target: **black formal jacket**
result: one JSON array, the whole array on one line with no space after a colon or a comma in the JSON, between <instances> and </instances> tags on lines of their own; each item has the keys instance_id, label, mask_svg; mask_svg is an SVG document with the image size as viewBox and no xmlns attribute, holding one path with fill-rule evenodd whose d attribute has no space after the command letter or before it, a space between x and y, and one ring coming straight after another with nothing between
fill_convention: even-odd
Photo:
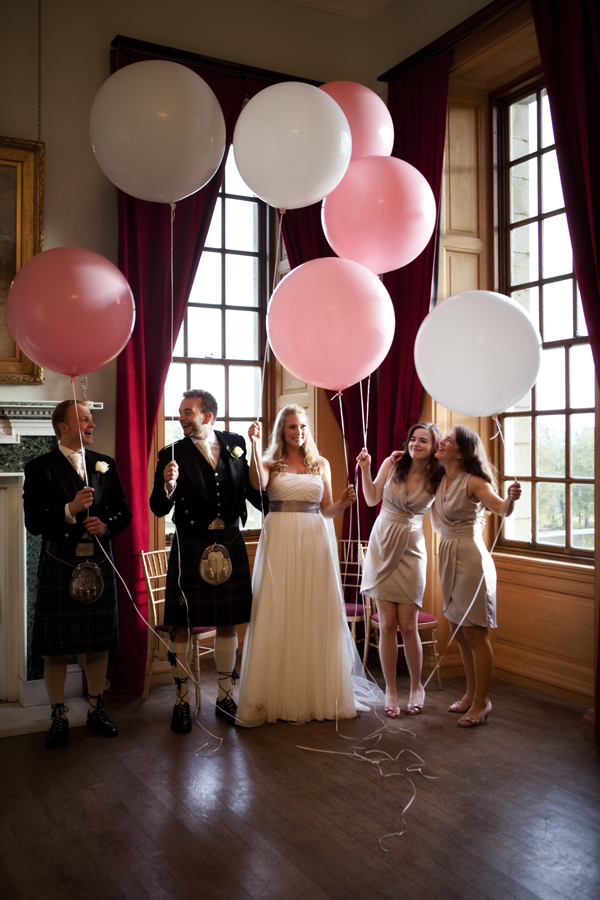
<instances>
[{"instance_id":1,"label":"black formal jacket","mask_svg":"<svg viewBox=\"0 0 600 900\"><path fill-rule=\"evenodd\" d=\"M209 497L213 490L208 490L202 469L206 468L201 457L191 438L187 437L161 450L158 457L158 462L150 504L152 512L159 517L166 515L175 504L173 519L179 531L190 540L199 540L205 537L206 527L217 513ZM247 517L246 498L257 508L261 510L261 494L250 485L245 442L241 436L235 433L214 431L220 447L220 460L225 468L228 487L227 507L245 524ZM174 493L168 498L165 490L164 469L171 460L173 454L179 468L179 475ZM235 457L235 447L241 448L241 456ZM227 527L233 523L226 520ZM263 499L263 509L267 502Z\"/></svg>"},{"instance_id":2,"label":"black formal jacket","mask_svg":"<svg viewBox=\"0 0 600 900\"><path fill-rule=\"evenodd\" d=\"M77 492L85 486L83 481L66 457L57 448L52 451L29 462L25 467L24 498L25 526L30 533L43 536L45 540L58 544L62 553L73 556L77 545L87 533L83 521L89 516L96 516L107 525L110 534L100 539L105 548L109 547L111 538L123 531L130 524L131 514L114 461L111 457L86 449L85 456L89 487L94 488L93 503L89 509L76 515L76 524L71 525L65 522L65 504L73 500ZM103 475L96 471L97 462L107 463L108 469Z\"/></svg>"}]
</instances>

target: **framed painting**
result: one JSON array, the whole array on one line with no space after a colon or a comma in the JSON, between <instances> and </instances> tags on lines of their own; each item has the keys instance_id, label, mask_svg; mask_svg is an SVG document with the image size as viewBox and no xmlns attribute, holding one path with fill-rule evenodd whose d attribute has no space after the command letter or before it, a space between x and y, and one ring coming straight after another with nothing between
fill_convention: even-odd
<instances>
[{"instance_id":1,"label":"framed painting","mask_svg":"<svg viewBox=\"0 0 600 900\"><path fill-rule=\"evenodd\" d=\"M0 137L0 383L23 384L39 384L43 382L43 369L27 357L13 339L8 327L7 314L7 297L10 286L16 274L27 261L43 249L44 172L44 143L11 138Z\"/></svg>"}]
</instances>

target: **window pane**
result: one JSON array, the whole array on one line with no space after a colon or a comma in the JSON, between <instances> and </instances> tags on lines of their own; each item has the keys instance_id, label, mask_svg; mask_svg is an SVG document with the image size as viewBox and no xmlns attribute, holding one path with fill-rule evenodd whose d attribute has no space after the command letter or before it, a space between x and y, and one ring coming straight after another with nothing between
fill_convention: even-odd
<instances>
[{"instance_id":1,"label":"window pane","mask_svg":"<svg viewBox=\"0 0 600 900\"><path fill-rule=\"evenodd\" d=\"M261 367L236 366L230 369L229 380L229 412L231 416L240 417L257 418L260 414Z\"/></svg>"},{"instance_id":2,"label":"window pane","mask_svg":"<svg viewBox=\"0 0 600 900\"><path fill-rule=\"evenodd\" d=\"M594 430L595 418L594 414L578 414L570 416L571 438L571 476L576 477L594 477L594 441L595 437Z\"/></svg>"},{"instance_id":3,"label":"window pane","mask_svg":"<svg viewBox=\"0 0 600 900\"><path fill-rule=\"evenodd\" d=\"M541 416L536 419L536 448L537 452L536 471L537 476L565 477L565 425L566 419L564 415L558 416Z\"/></svg>"},{"instance_id":4,"label":"window pane","mask_svg":"<svg viewBox=\"0 0 600 900\"><path fill-rule=\"evenodd\" d=\"M183 439L183 431L178 420L169 420L171 419L165 421L165 446L168 446L178 440Z\"/></svg>"},{"instance_id":5,"label":"window pane","mask_svg":"<svg viewBox=\"0 0 600 900\"><path fill-rule=\"evenodd\" d=\"M557 409L564 408L566 404L565 375L565 351L561 348L542 351L540 371L535 387L536 395L536 409Z\"/></svg>"},{"instance_id":6,"label":"window pane","mask_svg":"<svg viewBox=\"0 0 600 900\"><path fill-rule=\"evenodd\" d=\"M237 359L258 360L258 313L235 310L227 310L226 315L226 359Z\"/></svg>"},{"instance_id":7,"label":"window pane","mask_svg":"<svg viewBox=\"0 0 600 900\"><path fill-rule=\"evenodd\" d=\"M541 93L542 134L542 146L545 147L549 146L555 143L549 103L548 97L546 89L543 89Z\"/></svg>"},{"instance_id":8,"label":"window pane","mask_svg":"<svg viewBox=\"0 0 600 900\"><path fill-rule=\"evenodd\" d=\"M536 216L538 212L537 167L537 161L535 158L515 166L510 170L511 222L516 222Z\"/></svg>"},{"instance_id":9,"label":"window pane","mask_svg":"<svg viewBox=\"0 0 600 900\"><path fill-rule=\"evenodd\" d=\"M253 193L243 180L237 168L235 161L234 153L230 149L225 168L225 177L224 188L226 193L253 197Z\"/></svg>"},{"instance_id":10,"label":"window pane","mask_svg":"<svg viewBox=\"0 0 600 900\"><path fill-rule=\"evenodd\" d=\"M220 304L222 299L221 284L222 279L221 272L221 254L207 251L202 254L190 295L189 303Z\"/></svg>"},{"instance_id":11,"label":"window pane","mask_svg":"<svg viewBox=\"0 0 600 900\"><path fill-rule=\"evenodd\" d=\"M536 95L534 94L510 106L510 159L514 160L533 152L537 151L537 106Z\"/></svg>"},{"instance_id":12,"label":"window pane","mask_svg":"<svg viewBox=\"0 0 600 900\"><path fill-rule=\"evenodd\" d=\"M258 259L254 257L240 256L227 253L225 260L226 272L226 303L230 305L255 307L259 305L258 292Z\"/></svg>"},{"instance_id":13,"label":"window pane","mask_svg":"<svg viewBox=\"0 0 600 900\"><path fill-rule=\"evenodd\" d=\"M559 340L568 340L574 336L573 319L573 283L571 278L563 281L545 285L543 289L543 340L547 342Z\"/></svg>"},{"instance_id":14,"label":"window pane","mask_svg":"<svg viewBox=\"0 0 600 900\"><path fill-rule=\"evenodd\" d=\"M508 477L514 477L518 478L531 475L531 417L518 418L508 417L504 421L504 441L505 453L504 474Z\"/></svg>"},{"instance_id":15,"label":"window pane","mask_svg":"<svg viewBox=\"0 0 600 900\"><path fill-rule=\"evenodd\" d=\"M187 389L186 378L186 365L183 363L171 363L165 384L164 396L165 416L178 416L181 399L183 392Z\"/></svg>"},{"instance_id":16,"label":"window pane","mask_svg":"<svg viewBox=\"0 0 600 900\"><path fill-rule=\"evenodd\" d=\"M217 402L219 412L222 417L225 413L225 367L221 365L199 364L193 364L190 366L191 374L191 388L203 389L213 394Z\"/></svg>"},{"instance_id":17,"label":"window pane","mask_svg":"<svg viewBox=\"0 0 600 900\"><path fill-rule=\"evenodd\" d=\"M542 212L547 212L564 207L564 200L558 166L557 155L555 150L547 153L542 156Z\"/></svg>"},{"instance_id":18,"label":"window pane","mask_svg":"<svg viewBox=\"0 0 600 900\"><path fill-rule=\"evenodd\" d=\"M521 497L515 505L513 513L509 518L505 519L503 530L504 538L508 540L522 541L529 543L532 541L531 493L531 483L527 482L521 483L522 493ZM503 496L506 496L508 485L512 482L508 481L504 484Z\"/></svg>"},{"instance_id":19,"label":"window pane","mask_svg":"<svg viewBox=\"0 0 600 900\"><path fill-rule=\"evenodd\" d=\"M571 487L571 511L572 547L594 551L594 532L595 526L594 503L594 485L574 484Z\"/></svg>"},{"instance_id":20,"label":"window pane","mask_svg":"<svg viewBox=\"0 0 600 900\"><path fill-rule=\"evenodd\" d=\"M173 356L178 357L182 357L185 355L184 348L184 326L182 323L175 345L173 352Z\"/></svg>"},{"instance_id":21,"label":"window pane","mask_svg":"<svg viewBox=\"0 0 600 900\"><path fill-rule=\"evenodd\" d=\"M194 358L222 358L222 328L221 311L217 309L194 307L188 307L188 356Z\"/></svg>"},{"instance_id":22,"label":"window pane","mask_svg":"<svg viewBox=\"0 0 600 900\"><path fill-rule=\"evenodd\" d=\"M222 199L217 199L213 215L204 247L221 248L222 244L221 229Z\"/></svg>"},{"instance_id":23,"label":"window pane","mask_svg":"<svg viewBox=\"0 0 600 900\"><path fill-rule=\"evenodd\" d=\"M570 349L570 384L571 406L580 408L585 407L595 407L595 372L592 354L590 346L586 345L575 346Z\"/></svg>"},{"instance_id":24,"label":"window pane","mask_svg":"<svg viewBox=\"0 0 600 900\"><path fill-rule=\"evenodd\" d=\"M546 220L542 223L543 247L543 277L548 278L573 272L573 266L572 251L569 232L567 224L566 214L561 214Z\"/></svg>"},{"instance_id":25,"label":"window pane","mask_svg":"<svg viewBox=\"0 0 600 900\"><path fill-rule=\"evenodd\" d=\"M528 225L513 229L511 233L511 279L513 285L524 283L537 280L539 276L538 257L538 228L537 223Z\"/></svg>"},{"instance_id":26,"label":"window pane","mask_svg":"<svg viewBox=\"0 0 600 900\"><path fill-rule=\"evenodd\" d=\"M539 290L538 286L518 291L512 292L512 299L521 305L529 314L535 327L539 329Z\"/></svg>"},{"instance_id":27,"label":"window pane","mask_svg":"<svg viewBox=\"0 0 600 900\"><path fill-rule=\"evenodd\" d=\"M577 297L576 302L577 316L576 331L578 336L582 337L588 335L588 331L579 290L577 287Z\"/></svg>"},{"instance_id":28,"label":"window pane","mask_svg":"<svg viewBox=\"0 0 600 900\"><path fill-rule=\"evenodd\" d=\"M257 251L258 247L257 209L255 202L230 199L225 199L226 221L226 248L230 250Z\"/></svg>"},{"instance_id":29,"label":"window pane","mask_svg":"<svg viewBox=\"0 0 600 900\"><path fill-rule=\"evenodd\" d=\"M565 484L537 483L537 531L536 542L564 547L566 543L565 512Z\"/></svg>"}]
</instances>

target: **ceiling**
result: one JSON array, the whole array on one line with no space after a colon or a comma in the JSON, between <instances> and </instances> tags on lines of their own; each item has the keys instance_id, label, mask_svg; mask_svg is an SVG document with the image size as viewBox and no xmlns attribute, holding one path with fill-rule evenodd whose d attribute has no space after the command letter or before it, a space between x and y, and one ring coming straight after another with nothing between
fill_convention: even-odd
<instances>
[{"instance_id":1,"label":"ceiling","mask_svg":"<svg viewBox=\"0 0 600 900\"><path fill-rule=\"evenodd\" d=\"M337 14L361 20L366 21L392 2L392 0L289 0L298 4L314 7Z\"/></svg>"}]
</instances>

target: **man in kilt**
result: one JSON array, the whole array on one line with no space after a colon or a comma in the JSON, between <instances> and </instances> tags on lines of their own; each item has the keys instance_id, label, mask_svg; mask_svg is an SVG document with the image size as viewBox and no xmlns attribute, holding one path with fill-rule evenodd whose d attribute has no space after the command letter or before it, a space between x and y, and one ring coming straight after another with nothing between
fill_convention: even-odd
<instances>
[{"instance_id":1,"label":"man in kilt","mask_svg":"<svg viewBox=\"0 0 600 900\"><path fill-rule=\"evenodd\" d=\"M194 389L184 392L178 415L185 438L160 451L150 505L156 516L164 516L175 506L173 517L176 531L169 558L164 623L172 626L169 653L177 695L170 728L177 733L188 733L192 726L189 702L188 683L191 661L191 628L202 626L216 627L215 658L218 675L218 694L215 712L234 724L237 708L231 693L234 677L238 641L235 625L249 621L252 600L250 571L244 540L238 526L247 520L246 497L256 508L261 509L261 496L250 484L245 442L240 435L212 430L217 414L217 401L208 391ZM212 556L202 561L216 543L220 546Z\"/></svg>"},{"instance_id":2,"label":"man in kilt","mask_svg":"<svg viewBox=\"0 0 600 900\"><path fill-rule=\"evenodd\" d=\"M62 747L68 739L68 723L64 694L68 656L78 654L87 677L89 706L86 724L103 736L112 737L119 733L105 712L103 697L109 651L118 641L117 597L114 571L105 554L112 559L111 540L128 526L131 515L113 459L87 449L93 442L94 425L90 411L83 403L67 400L58 404L52 415L52 424L59 443L56 449L29 462L25 467L24 498L25 525L30 533L43 536L39 566L33 637L34 653L44 656L44 677L52 709L50 730L45 744L50 750Z\"/></svg>"}]
</instances>

